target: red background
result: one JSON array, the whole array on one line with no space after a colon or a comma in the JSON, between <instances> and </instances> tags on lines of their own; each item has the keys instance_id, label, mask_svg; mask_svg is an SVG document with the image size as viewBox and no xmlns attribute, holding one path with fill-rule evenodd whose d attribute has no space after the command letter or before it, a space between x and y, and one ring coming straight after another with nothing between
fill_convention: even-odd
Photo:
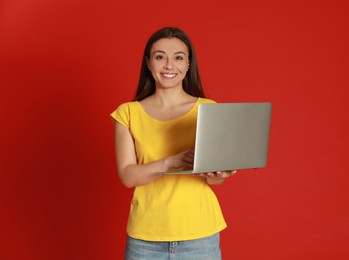
<instances>
[{"instance_id":1,"label":"red background","mask_svg":"<svg viewBox=\"0 0 349 260\"><path fill-rule=\"evenodd\" d=\"M2 0L0 7L0 106L0 150L0 259L41 259L122 259L125 242L125 228L132 191L123 187L117 178L113 146L113 127L109 115L119 103L131 100L135 92L143 48L151 33L162 26L171 25L179 26L189 34L196 48L203 81L208 97L220 102L269 101L273 102L273 113L268 168L242 171L215 189L229 226L222 234L223 259L308 259L349 259L349 239L348 112L349 58L348 5L346 0L241 1L235 0L165 2L161 1L61 0Z\"/></svg>"}]
</instances>

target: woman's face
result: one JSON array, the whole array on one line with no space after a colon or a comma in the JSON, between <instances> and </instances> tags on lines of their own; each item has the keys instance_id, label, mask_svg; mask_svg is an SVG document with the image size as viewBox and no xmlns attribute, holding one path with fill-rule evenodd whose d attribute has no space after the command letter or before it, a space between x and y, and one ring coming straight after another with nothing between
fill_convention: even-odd
<instances>
[{"instance_id":1,"label":"woman's face","mask_svg":"<svg viewBox=\"0 0 349 260\"><path fill-rule=\"evenodd\" d=\"M164 38L155 42L152 47L150 51L150 56L147 64L150 71L154 79L157 88L167 88L182 87L182 82L186 75L187 71L189 68L189 52L187 47L184 42L183 42L177 38Z\"/></svg>"}]
</instances>

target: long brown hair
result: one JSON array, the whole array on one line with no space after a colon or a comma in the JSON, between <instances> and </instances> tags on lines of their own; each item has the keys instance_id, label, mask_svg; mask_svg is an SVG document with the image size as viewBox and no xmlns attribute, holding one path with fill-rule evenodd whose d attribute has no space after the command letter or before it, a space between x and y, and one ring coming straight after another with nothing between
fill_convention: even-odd
<instances>
[{"instance_id":1,"label":"long brown hair","mask_svg":"<svg viewBox=\"0 0 349 260\"><path fill-rule=\"evenodd\" d=\"M199 72L197 60L194 48L189 38L181 29L174 27L164 27L153 34L149 39L145 47L141 68L137 91L136 93L135 100L139 101L151 95L155 92L155 82L149 70L147 65L147 61L150 57L150 51L154 43L159 40L163 38L177 38L183 42L187 47L189 51L189 69L183 81L183 87L184 91L193 96L198 97L205 97L202 87Z\"/></svg>"}]
</instances>

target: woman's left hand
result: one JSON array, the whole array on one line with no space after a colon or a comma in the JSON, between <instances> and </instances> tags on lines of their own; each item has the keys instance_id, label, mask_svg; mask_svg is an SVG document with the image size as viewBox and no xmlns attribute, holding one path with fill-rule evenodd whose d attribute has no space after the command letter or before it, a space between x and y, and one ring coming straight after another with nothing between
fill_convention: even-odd
<instances>
[{"instance_id":1,"label":"woman's left hand","mask_svg":"<svg viewBox=\"0 0 349 260\"><path fill-rule=\"evenodd\" d=\"M223 171L204 173L200 174L200 176L205 177L208 184L219 184L223 183L225 179L233 175L238 171L234 170L232 171Z\"/></svg>"}]
</instances>

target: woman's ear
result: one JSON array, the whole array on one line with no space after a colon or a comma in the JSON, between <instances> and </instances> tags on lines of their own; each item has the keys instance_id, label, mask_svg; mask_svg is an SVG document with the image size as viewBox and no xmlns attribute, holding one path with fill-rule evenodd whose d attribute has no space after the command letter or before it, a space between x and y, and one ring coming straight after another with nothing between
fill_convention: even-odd
<instances>
[{"instance_id":1,"label":"woman's ear","mask_svg":"<svg viewBox=\"0 0 349 260\"><path fill-rule=\"evenodd\" d=\"M150 62L148 57L146 57L146 63L149 70L150 70Z\"/></svg>"}]
</instances>

